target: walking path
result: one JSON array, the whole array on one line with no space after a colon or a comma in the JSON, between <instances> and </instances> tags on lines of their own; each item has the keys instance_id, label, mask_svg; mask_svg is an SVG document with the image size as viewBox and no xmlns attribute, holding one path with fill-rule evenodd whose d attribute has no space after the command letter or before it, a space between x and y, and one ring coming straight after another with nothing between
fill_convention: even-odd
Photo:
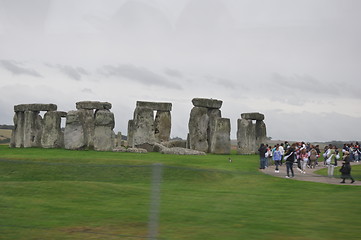
<instances>
[{"instance_id":1,"label":"walking path","mask_svg":"<svg viewBox=\"0 0 361 240\"><path fill-rule=\"evenodd\" d=\"M346 185L350 185L361 186L361 181L356 181L352 184L350 184L351 179L346 179L346 183L342 184L340 183L342 179L339 177L332 177L324 176L314 173L314 172L323 168L327 168L321 163L316 168L312 169L308 168L306 169L306 173L304 174L297 170L297 166L295 163L293 169L295 174L294 178L289 178L290 180L294 180L307 181L325 183L329 184ZM279 173L275 173L275 167L274 165L270 166L265 169L260 169L260 171L266 174L272 175L272 176L285 178L286 174L287 175L286 171L286 167L284 163L283 165L279 167ZM361 162L351 162L351 166L356 165L360 165L361 163ZM334 171L335 173L339 170L342 165L341 163L341 166L335 167ZM352 176L352 172L351 170L351 174Z\"/></svg>"}]
</instances>

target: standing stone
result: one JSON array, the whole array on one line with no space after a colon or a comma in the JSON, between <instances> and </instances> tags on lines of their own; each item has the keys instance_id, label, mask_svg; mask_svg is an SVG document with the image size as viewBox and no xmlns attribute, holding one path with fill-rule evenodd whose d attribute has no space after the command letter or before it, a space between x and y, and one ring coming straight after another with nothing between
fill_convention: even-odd
<instances>
[{"instance_id":1,"label":"standing stone","mask_svg":"<svg viewBox=\"0 0 361 240\"><path fill-rule=\"evenodd\" d=\"M256 150L257 145L255 140L256 138L256 130L255 126L252 121L253 120L242 119L238 119L238 127L237 134L238 150L237 148L238 154L254 154Z\"/></svg>"},{"instance_id":2,"label":"standing stone","mask_svg":"<svg viewBox=\"0 0 361 240\"><path fill-rule=\"evenodd\" d=\"M155 138L156 142L164 142L169 141L170 137L171 127L171 115L169 111L164 111L158 110L156 114L155 120L154 122L155 134Z\"/></svg>"},{"instance_id":3,"label":"standing stone","mask_svg":"<svg viewBox=\"0 0 361 240\"><path fill-rule=\"evenodd\" d=\"M149 108L143 107L136 107L134 114L134 129L133 140L133 144L135 147L144 144L154 144L155 142L154 116L153 110Z\"/></svg>"},{"instance_id":4,"label":"standing stone","mask_svg":"<svg viewBox=\"0 0 361 240\"><path fill-rule=\"evenodd\" d=\"M215 121L215 125L214 132L212 136L211 147L211 151L209 152L216 154L230 154L231 150L230 132L231 128L230 123L230 119L226 118L217 118Z\"/></svg>"},{"instance_id":5,"label":"standing stone","mask_svg":"<svg viewBox=\"0 0 361 240\"><path fill-rule=\"evenodd\" d=\"M63 148L64 146L64 134L61 129L61 117L66 117L66 112L54 111L50 111L46 113L45 113L43 121L44 125L43 126L43 130L41 140L41 146L44 148Z\"/></svg>"},{"instance_id":6,"label":"standing stone","mask_svg":"<svg viewBox=\"0 0 361 240\"><path fill-rule=\"evenodd\" d=\"M79 112L82 125L84 134L84 138L86 145L87 149L94 149L94 141L95 135L94 131L95 127L94 114L94 110L90 109L81 109L77 111Z\"/></svg>"},{"instance_id":7,"label":"standing stone","mask_svg":"<svg viewBox=\"0 0 361 240\"><path fill-rule=\"evenodd\" d=\"M118 147L123 146L124 144L124 142L122 138L122 133L120 132L119 131L116 135L116 139L115 144L116 142L115 146Z\"/></svg>"},{"instance_id":8,"label":"standing stone","mask_svg":"<svg viewBox=\"0 0 361 240\"><path fill-rule=\"evenodd\" d=\"M80 111L69 111L66 118L66 123L64 135L64 143L65 149L76 150L82 149L86 148L87 144L87 143L84 136L84 131L82 121L83 119Z\"/></svg>"},{"instance_id":9,"label":"standing stone","mask_svg":"<svg viewBox=\"0 0 361 240\"><path fill-rule=\"evenodd\" d=\"M214 133L216 129L216 121L221 118L221 112L219 109L211 108L212 109L208 109L208 113L209 119L208 128L207 132L208 136L208 143L209 147L208 152L212 152L211 149L213 138Z\"/></svg>"},{"instance_id":10,"label":"standing stone","mask_svg":"<svg viewBox=\"0 0 361 240\"><path fill-rule=\"evenodd\" d=\"M260 113L254 112L256 113L242 113L241 116L243 118L238 120L238 129L237 133L238 149L238 154L250 154L257 153L257 150L261 143L265 143L267 138L266 131L266 126L264 122L264 115ZM256 121L256 123L252 122Z\"/></svg>"},{"instance_id":11,"label":"standing stone","mask_svg":"<svg viewBox=\"0 0 361 240\"><path fill-rule=\"evenodd\" d=\"M11 146L12 147L20 148L24 147L24 129L25 115L24 111L16 111L13 119L14 125L14 129L12 133Z\"/></svg>"},{"instance_id":12,"label":"standing stone","mask_svg":"<svg viewBox=\"0 0 361 240\"><path fill-rule=\"evenodd\" d=\"M108 110L97 110L95 114L95 119L94 140L94 149L100 151L111 151L114 147L114 142L115 134L113 130L115 123L114 118L114 114Z\"/></svg>"},{"instance_id":13,"label":"standing stone","mask_svg":"<svg viewBox=\"0 0 361 240\"><path fill-rule=\"evenodd\" d=\"M43 120L39 113L42 111L56 111L58 107L54 104L20 104L14 106L15 115L13 119L14 123L14 128L10 145L12 147L41 147L41 142L43 127Z\"/></svg>"},{"instance_id":14,"label":"standing stone","mask_svg":"<svg viewBox=\"0 0 361 240\"><path fill-rule=\"evenodd\" d=\"M40 116L38 111L25 111L24 114L24 146L25 148L32 147L41 147L42 124L42 117Z\"/></svg>"},{"instance_id":15,"label":"standing stone","mask_svg":"<svg viewBox=\"0 0 361 240\"><path fill-rule=\"evenodd\" d=\"M127 145L133 148L134 148L134 131L135 127L134 124L134 120L129 120L128 123L128 128L127 141Z\"/></svg>"},{"instance_id":16,"label":"standing stone","mask_svg":"<svg viewBox=\"0 0 361 240\"><path fill-rule=\"evenodd\" d=\"M266 125L265 125L264 121L256 121L256 145L259 146L260 144L265 142L267 137L266 129Z\"/></svg>"},{"instance_id":17,"label":"standing stone","mask_svg":"<svg viewBox=\"0 0 361 240\"><path fill-rule=\"evenodd\" d=\"M190 114L189 125L188 123L189 133L189 143L190 149L206 152L208 152L208 126L209 122L208 109L203 107L193 107Z\"/></svg>"}]
</instances>

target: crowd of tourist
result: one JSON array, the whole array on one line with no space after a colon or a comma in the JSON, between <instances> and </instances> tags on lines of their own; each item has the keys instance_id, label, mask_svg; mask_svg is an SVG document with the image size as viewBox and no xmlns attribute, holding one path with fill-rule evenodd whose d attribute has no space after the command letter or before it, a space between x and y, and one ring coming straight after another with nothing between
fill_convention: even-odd
<instances>
[{"instance_id":1,"label":"crowd of tourist","mask_svg":"<svg viewBox=\"0 0 361 240\"><path fill-rule=\"evenodd\" d=\"M330 144L325 146L321 152L319 145L313 145L309 143L301 142L290 144L286 141L286 142L270 146L266 144L261 144L258 150L260 155L260 169L265 169L271 165L275 165L275 172L279 174L279 166L285 164L287 173L286 178L294 177L293 166L297 164L297 169L300 173L305 174L308 168L314 168L319 165L335 167L339 165L339 161L343 160L342 168L340 170L343 175L342 170L348 168L350 162L361 161L361 151L359 143L344 144L341 151L334 145ZM345 178L350 178L354 183L354 181L349 172Z\"/></svg>"}]
</instances>

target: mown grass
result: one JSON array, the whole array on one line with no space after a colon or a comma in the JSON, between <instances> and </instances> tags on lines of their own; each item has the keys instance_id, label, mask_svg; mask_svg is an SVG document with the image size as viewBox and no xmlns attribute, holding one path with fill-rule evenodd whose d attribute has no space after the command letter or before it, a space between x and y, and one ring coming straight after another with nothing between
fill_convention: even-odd
<instances>
[{"instance_id":1,"label":"mown grass","mask_svg":"<svg viewBox=\"0 0 361 240\"><path fill-rule=\"evenodd\" d=\"M156 153L141 154L83 151L70 151L58 149L9 149L5 146L0 146L0 185L0 239L143 239L147 237L152 169L152 163L163 163L163 171L161 187L160 224L158 239L343 239L359 239L361 231L356 223L360 221L360 188L356 186L340 186L275 178L258 172L258 156L254 155L249 156L231 155L233 162L229 163L228 156L217 155L197 156L184 156L164 155Z\"/></svg>"}]
</instances>

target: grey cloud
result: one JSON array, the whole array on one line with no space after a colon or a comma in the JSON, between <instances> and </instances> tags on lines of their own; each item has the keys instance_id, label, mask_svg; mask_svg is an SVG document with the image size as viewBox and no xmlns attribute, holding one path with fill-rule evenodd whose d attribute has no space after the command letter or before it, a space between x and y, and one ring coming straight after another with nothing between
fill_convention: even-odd
<instances>
[{"instance_id":1,"label":"grey cloud","mask_svg":"<svg viewBox=\"0 0 361 240\"><path fill-rule=\"evenodd\" d=\"M133 65L127 64L122 64L117 66L105 65L100 72L107 76L112 76L124 78L135 81L142 84L147 85L162 86L167 88L176 89L182 89L181 86L168 80L162 76L147 69L142 67L138 67Z\"/></svg>"},{"instance_id":2,"label":"grey cloud","mask_svg":"<svg viewBox=\"0 0 361 240\"><path fill-rule=\"evenodd\" d=\"M84 69L80 67L74 67L67 65L62 65L58 64L56 65L52 65L48 64L47 66L58 69L61 72L66 75L70 78L74 80L80 81L81 80L83 75L89 75L89 73Z\"/></svg>"},{"instance_id":3,"label":"grey cloud","mask_svg":"<svg viewBox=\"0 0 361 240\"><path fill-rule=\"evenodd\" d=\"M273 73L271 77L272 82L274 87L281 88L286 88L292 91L291 94L297 91L308 92L312 94L318 94L335 95L339 94L339 89L335 83L329 82L322 82L315 78L309 75L305 74L303 75L295 74L291 76L287 76L277 73Z\"/></svg>"},{"instance_id":4,"label":"grey cloud","mask_svg":"<svg viewBox=\"0 0 361 240\"><path fill-rule=\"evenodd\" d=\"M10 72L15 75L27 75L35 77L43 77L38 72L32 69L26 68L22 66L23 64L14 61L6 60L0 60L0 66L2 66L2 67Z\"/></svg>"},{"instance_id":5,"label":"grey cloud","mask_svg":"<svg viewBox=\"0 0 361 240\"><path fill-rule=\"evenodd\" d=\"M178 78L182 78L184 77L182 73L180 71L173 69L166 68L164 72L165 72L165 74L169 76Z\"/></svg>"}]
</instances>

